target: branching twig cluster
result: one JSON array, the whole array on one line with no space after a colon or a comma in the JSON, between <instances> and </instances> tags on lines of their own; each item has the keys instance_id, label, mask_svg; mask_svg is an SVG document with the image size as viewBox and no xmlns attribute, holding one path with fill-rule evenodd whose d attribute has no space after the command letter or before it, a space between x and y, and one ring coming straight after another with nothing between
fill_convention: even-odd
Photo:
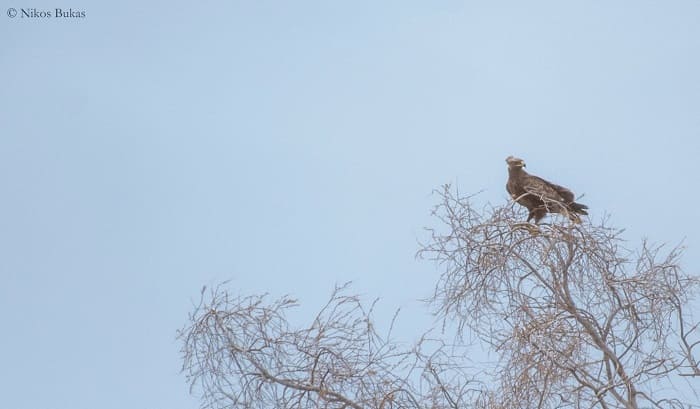
<instances>
[{"instance_id":1,"label":"branching twig cluster","mask_svg":"<svg viewBox=\"0 0 700 409\"><path fill-rule=\"evenodd\" d=\"M489 344L500 355L498 399L499 407L520 408L600 407L605 408L682 407L682 402L655 394L656 381L673 374L698 375L698 365L694 355L698 339L697 322L690 321L683 309L700 281L684 272L678 265L682 248L678 247L665 251L663 246L654 246L645 241L637 253L626 249L620 231L607 225L571 224L555 218L553 224L536 226L519 223L523 218L519 207L507 206L476 211L468 197L462 197L446 186L440 193L441 201L433 213L444 223L442 231L432 230L432 240L423 247L420 254L439 263L444 269L430 301L441 318L458 323L460 333L470 332Z\"/></svg>"},{"instance_id":2,"label":"branching twig cluster","mask_svg":"<svg viewBox=\"0 0 700 409\"><path fill-rule=\"evenodd\" d=\"M564 216L555 216L550 224L534 225L522 222L527 215L516 205L474 207L471 197L464 197L448 186L439 192L441 201L433 213L441 222L418 254L438 263L442 270L429 303L445 325L440 336L425 334L416 345L406 347L377 332L372 314L375 303L366 304L350 293L347 285L336 288L325 307L308 326L292 327L286 313L298 303L287 296L273 301L266 296L232 297L223 286L202 293L202 299L179 336L183 342L184 369L194 389L201 393L204 408L436 408L512 409L541 408L686 408L694 406L659 388L660 383L678 376L688 379L700 375L697 354L699 324L687 314L689 301L699 283L698 278L685 273L679 266L682 247L668 249L643 241L638 251L627 250L620 231L603 222L598 225L569 223ZM465 338L478 338L499 357L493 368L468 368ZM458 345L448 345L442 340L450 329L456 329Z\"/></svg>"},{"instance_id":3,"label":"branching twig cluster","mask_svg":"<svg viewBox=\"0 0 700 409\"><path fill-rule=\"evenodd\" d=\"M181 331L180 336L184 342L184 368L194 388L198 387L203 394L204 406L212 408L236 407L245 408L457 408L465 407L467 397L477 394L479 390L471 388L458 363L465 359L454 360L439 341L425 337L416 346L406 349L390 341L390 335L383 337L376 331L372 317L373 302L368 309L357 296L348 295L346 285L336 289L328 302L309 327L292 329L285 315L286 310L297 305L295 300L285 297L271 302L264 296L233 298L221 287L203 294L202 301L190 318L191 326Z\"/></svg>"}]
</instances>

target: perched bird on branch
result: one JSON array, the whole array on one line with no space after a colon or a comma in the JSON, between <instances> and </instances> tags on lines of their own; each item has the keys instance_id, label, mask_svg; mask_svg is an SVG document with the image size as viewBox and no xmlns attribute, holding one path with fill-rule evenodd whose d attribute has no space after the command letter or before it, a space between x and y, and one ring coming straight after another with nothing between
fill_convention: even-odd
<instances>
[{"instance_id":1,"label":"perched bird on branch","mask_svg":"<svg viewBox=\"0 0 700 409\"><path fill-rule=\"evenodd\" d=\"M507 191L517 203L527 208L529 212L527 221L533 220L537 223L548 213L558 213L566 215L573 223L581 223L579 215L587 215L587 206L576 202L572 191L559 185L547 181L539 177L529 174L523 169L526 165L523 159L510 156L505 160L508 165L509 177L506 186Z\"/></svg>"}]
</instances>

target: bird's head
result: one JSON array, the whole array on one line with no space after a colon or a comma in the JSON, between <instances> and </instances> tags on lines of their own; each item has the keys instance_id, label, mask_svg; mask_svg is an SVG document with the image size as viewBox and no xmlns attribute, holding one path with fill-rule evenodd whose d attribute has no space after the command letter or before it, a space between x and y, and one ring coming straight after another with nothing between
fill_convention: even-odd
<instances>
[{"instance_id":1,"label":"bird's head","mask_svg":"<svg viewBox=\"0 0 700 409\"><path fill-rule=\"evenodd\" d=\"M509 169L515 169L522 168L526 167L524 160L513 156L510 156L506 158L506 162L508 165Z\"/></svg>"}]
</instances>

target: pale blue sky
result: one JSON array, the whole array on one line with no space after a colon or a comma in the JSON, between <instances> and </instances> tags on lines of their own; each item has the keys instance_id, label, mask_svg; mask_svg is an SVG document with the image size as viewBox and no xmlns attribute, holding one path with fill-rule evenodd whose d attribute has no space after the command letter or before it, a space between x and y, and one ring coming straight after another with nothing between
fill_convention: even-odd
<instances>
[{"instance_id":1,"label":"pale blue sky","mask_svg":"<svg viewBox=\"0 0 700 409\"><path fill-rule=\"evenodd\" d=\"M615 225L626 228L632 246L641 236L676 243L685 237L687 270L696 271L700 261L697 165L700 159L700 1L290 1L122 2L106 5L38 0L33 2L2 1L0 28L0 288L0 406L15 409L197 408L183 379L175 331L183 325L201 286L229 279L234 293L293 293L311 310L325 300L334 284L354 280L357 292L382 299L380 315L402 306L405 320L399 335L410 341L430 320L415 300L428 295L438 275L433 265L413 259L424 226L430 225L431 190L452 181L464 192L484 191L482 200L505 203L506 155L525 157L529 171L570 187L590 206L594 221L609 213ZM87 18L77 20L7 18L7 7L85 9Z\"/></svg>"}]
</instances>

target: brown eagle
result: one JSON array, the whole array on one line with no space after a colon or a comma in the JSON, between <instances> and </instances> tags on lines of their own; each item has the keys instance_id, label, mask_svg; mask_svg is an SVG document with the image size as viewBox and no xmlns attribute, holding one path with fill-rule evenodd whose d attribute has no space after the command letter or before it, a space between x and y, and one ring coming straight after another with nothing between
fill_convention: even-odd
<instances>
[{"instance_id":1,"label":"brown eagle","mask_svg":"<svg viewBox=\"0 0 700 409\"><path fill-rule=\"evenodd\" d=\"M587 215L588 206L574 202L575 198L573 192L566 188L529 174L523 169L526 165L522 159L510 156L506 160L508 167L509 176L506 187L507 191L515 201L529 210L528 223L532 218L537 223L548 213L562 213L575 223L580 223L579 215Z\"/></svg>"}]
</instances>

